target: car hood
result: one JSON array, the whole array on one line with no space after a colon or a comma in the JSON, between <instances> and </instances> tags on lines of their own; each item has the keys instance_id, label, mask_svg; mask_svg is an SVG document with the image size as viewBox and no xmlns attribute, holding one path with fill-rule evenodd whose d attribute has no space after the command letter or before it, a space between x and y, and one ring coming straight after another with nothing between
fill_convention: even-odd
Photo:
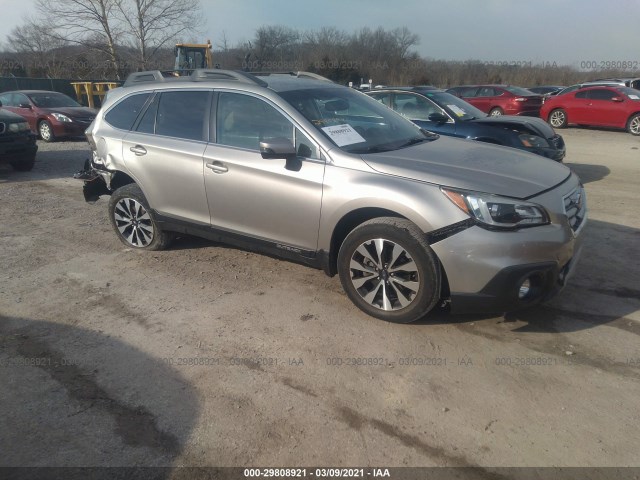
<instances>
[{"instance_id":1,"label":"car hood","mask_svg":"<svg viewBox=\"0 0 640 480\"><path fill-rule=\"evenodd\" d=\"M555 132L552 127L540 118L532 117L521 117L517 116L503 115L504 116L492 117L489 116L473 120L473 123L478 123L487 125L491 125L519 130L523 128L531 130L538 135L544 138L550 138L554 136Z\"/></svg>"},{"instance_id":2,"label":"car hood","mask_svg":"<svg viewBox=\"0 0 640 480\"><path fill-rule=\"evenodd\" d=\"M59 108L40 108L41 111L51 113L60 113L65 115L71 118L87 118L89 117L94 118L97 114L97 110L86 107L61 107Z\"/></svg>"},{"instance_id":3,"label":"car hood","mask_svg":"<svg viewBox=\"0 0 640 480\"><path fill-rule=\"evenodd\" d=\"M363 160L374 170L381 173L423 181L449 187L517 198L527 198L549 189L565 181L571 174L570 169L561 164L539 156L508 147L500 147L469 140L464 140L441 137L436 140L389 152L362 155Z\"/></svg>"}]
</instances>

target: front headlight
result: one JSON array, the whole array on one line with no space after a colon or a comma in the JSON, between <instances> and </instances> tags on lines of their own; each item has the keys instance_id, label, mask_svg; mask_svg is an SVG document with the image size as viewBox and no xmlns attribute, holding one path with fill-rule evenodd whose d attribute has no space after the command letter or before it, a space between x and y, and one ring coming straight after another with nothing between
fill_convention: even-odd
<instances>
[{"instance_id":1,"label":"front headlight","mask_svg":"<svg viewBox=\"0 0 640 480\"><path fill-rule=\"evenodd\" d=\"M519 138L521 142L525 147L529 147L544 148L549 147L548 142L543 138L539 136L532 135L526 134L520 134Z\"/></svg>"},{"instance_id":2,"label":"front headlight","mask_svg":"<svg viewBox=\"0 0 640 480\"><path fill-rule=\"evenodd\" d=\"M549 217L544 207L529 202L492 195L480 193L450 190L446 188L441 188L442 193L457 206L471 217L488 227L511 229L549 224Z\"/></svg>"},{"instance_id":3,"label":"front headlight","mask_svg":"<svg viewBox=\"0 0 640 480\"><path fill-rule=\"evenodd\" d=\"M21 122L17 123L13 123L8 126L10 132L16 133L18 132L25 131L29 129L29 126L27 122Z\"/></svg>"},{"instance_id":4,"label":"front headlight","mask_svg":"<svg viewBox=\"0 0 640 480\"><path fill-rule=\"evenodd\" d=\"M70 123L72 122L71 118L63 114L59 113L52 113L52 115L55 119L59 121L59 122Z\"/></svg>"}]
</instances>

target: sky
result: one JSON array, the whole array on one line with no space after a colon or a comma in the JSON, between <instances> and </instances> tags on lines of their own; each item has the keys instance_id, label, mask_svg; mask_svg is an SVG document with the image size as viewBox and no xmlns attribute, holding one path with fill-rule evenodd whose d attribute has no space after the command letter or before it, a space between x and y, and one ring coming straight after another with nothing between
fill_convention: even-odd
<instances>
[{"instance_id":1,"label":"sky","mask_svg":"<svg viewBox=\"0 0 640 480\"><path fill-rule=\"evenodd\" d=\"M530 62L534 64L568 65L587 70L601 66L608 62L630 62L640 69L640 0L612 0L608 2L593 0L318 0L201 0L204 24L200 33L183 40L204 42L209 37L214 45L221 43L224 34L230 47L252 38L257 28L267 25L284 25L301 31L333 26L350 34L364 27L392 29L405 26L421 38L415 50L423 57L450 60L478 60L490 62ZM6 35L28 15L36 15L35 0L0 0L0 46L6 43Z\"/></svg>"}]
</instances>

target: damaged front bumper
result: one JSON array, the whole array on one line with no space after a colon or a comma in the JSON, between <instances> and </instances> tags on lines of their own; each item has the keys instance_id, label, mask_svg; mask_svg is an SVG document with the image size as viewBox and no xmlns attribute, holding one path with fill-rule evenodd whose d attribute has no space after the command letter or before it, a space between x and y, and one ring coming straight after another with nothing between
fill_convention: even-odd
<instances>
[{"instance_id":1,"label":"damaged front bumper","mask_svg":"<svg viewBox=\"0 0 640 480\"><path fill-rule=\"evenodd\" d=\"M103 195L111 195L112 192L110 188L112 173L103 166L99 164L96 164L87 159L82 170L74 174L72 178L84 181L83 194L86 202L90 203L94 203Z\"/></svg>"}]
</instances>

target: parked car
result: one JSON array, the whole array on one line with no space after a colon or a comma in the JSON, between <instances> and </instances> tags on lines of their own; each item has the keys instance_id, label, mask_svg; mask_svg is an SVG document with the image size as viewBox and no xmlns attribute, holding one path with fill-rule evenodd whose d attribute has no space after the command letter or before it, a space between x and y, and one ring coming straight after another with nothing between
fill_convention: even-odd
<instances>
[{"instance_id":1,"label":"parked car","mask_svg":"<svg viewBox=\"0 0 640 480\"><path fill-rule=\"evenodd\" d=\"M640 78L636 77L627 77L623 78L613 78L598 80L599 82L607 81L619 83L623 84L625 86L635 89L640 90Z\"/></svg>"},{"instance_id":2,"label":"parked car","mask_svg":"<svg viewBox=\"0 0 640 480\"><path fill-rule=\"evenodd\" d=\"M601 80L597 80L573 85L565 88L557 93L556 95L562 95L573 92L579 89L590 86L610 86L614 87L619 86L625 86L625 83L623 81Z\"/></svg>"},{"instance_id":3,"label":"parked car","mask_svg":"<svg viewBox=\"0 0 640 480\"><path fill-rule=\"evenodd\" d=\"M81 136L95 117L97 110L84 107L68 96L58 92L35 90L7 91L0 95L0 101L5 109L21 115L28 121L31 131L38 134L43 141L50 142L65 137Z\"/></svg>"},{"instance_id":4,"label":"parked car","mask_svg":"<svg viewBox=\"0 0 640 480\"><path fill-rule=\"evenodd\" d=\"M542 102L542 96L533 93L523 88L505 85L476 85L472 86L463 86L450 88L446 91L463 99L491 116L508 115L515 115L538 116Z\"/></svg>"},{"instance_id":5,"label":"parked car","mask_svg":"<svg viewBox=\"0 0 640 480\"><path fill-rule=\"evenodd\" d=\"M522 149L561 162L566 153L566 147L562 137L555 132L545 121L539 118L504 115L500 116L489 116L464 100L442 90L425 90L420 87L400 87L393 89L387 89L371 92L367 94L405 116L421 128L444 135L475 140Z\"/></svg>"},{"instance_id":6,"label":"parked car","mask_svg":"<svg viewBox=\"0 0 640 480\"><path fill-rule=\"evenodd\" d=\"M555 128L563 128L570 124L618 128L623 129L634 135L640 135L640 91L624 86L608 87L600 86L598 87L584 87L574 92L554 97L548 100L543 106L540 114Z\"/></svg>"},{"instance_id":7,"label":"parked car","mask_svg":"<svg viewBox=\"0 0 640 480\"><path fill-rule=\"evenodd\" d=\"M15 170L22 171L28 171L32 169L34 165L37 151L36 139L35 135L31 133L27 122L24 118L11 112L0 109L0 163L9 163Z\"/></svg>"},{"instance_id":8,"label":"parked car","mask_svg":"<svg viewBox=\"0 0 640 480\"><path fill-rule=\"evenodd\" d=\"M565 86L536 86L527 88L527 90L539 95L546 97L552 96L556 94L560 91L566 88Z\"/></svg>"},{"instance_id":9,"label":"parked car","mask_svg":"<svg viewBox=\"0 0 640 480\"><path fill-rule=\"evenodd\" d=\"M578 177L565 166L522 151L441 136L427 132L363 93L325 80L304 78L304 74L273 74L257 77L242 71L207 70L194 72L191 77L164 78L160 72L133 73L121 88L113 89L87 134L93 157L76 177L83 179L85 199L92 202L103 195L109 196L108 215L118 238L131 249L152 250L166 248L174 235L188 233L270 253L321 268L329 275L338 274L348 297L365 313L391 322L412 322L446 301L454 312L508 311L534 305L557 293L564 286L579 256L586 217L585 192Z\"/></svg>"}]
</instances>

